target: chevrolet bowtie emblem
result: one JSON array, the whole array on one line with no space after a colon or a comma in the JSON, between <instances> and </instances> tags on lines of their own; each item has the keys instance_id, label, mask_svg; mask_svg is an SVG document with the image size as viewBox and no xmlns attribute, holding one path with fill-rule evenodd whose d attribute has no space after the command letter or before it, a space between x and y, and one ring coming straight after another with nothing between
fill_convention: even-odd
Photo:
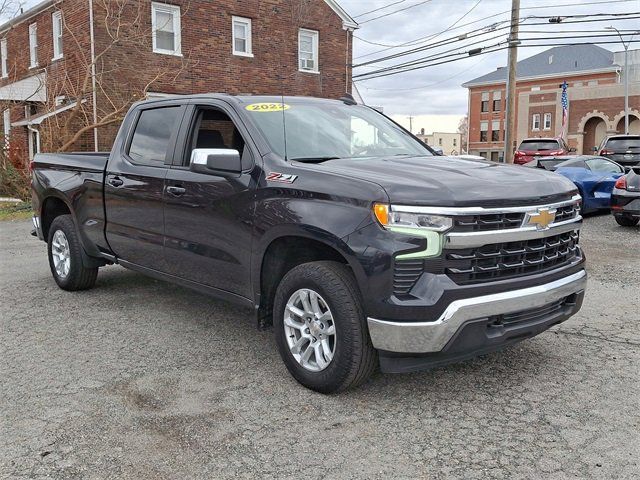
<instances>
[{"instance_id":1,"label":"chevrolet bowtie emblem","mask_svg":"<svg viewBox=\"0 0 640 480\"><path fill-rule=\"evenodd\" d=\"M551 210L547 208L539 209L537 213L528 213L525 220L525 226L536 226L538 230L543 230L547 229L552 222L554 222L556 215L556 210Z\"/></svg>"}]
</instances>

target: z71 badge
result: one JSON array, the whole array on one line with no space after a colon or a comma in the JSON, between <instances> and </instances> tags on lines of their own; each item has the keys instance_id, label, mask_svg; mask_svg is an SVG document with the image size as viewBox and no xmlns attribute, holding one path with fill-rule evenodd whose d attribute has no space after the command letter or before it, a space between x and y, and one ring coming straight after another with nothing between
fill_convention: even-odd
<instances>
[{"instance_id":1,"label":"z71 badge","mask_svg":"<svg viewBox=\"0 0 640 480\"><path fill-rule=\"evenodd\" d=\"M272 172L272 173L268 174L266 178L267 181L277 182L284 183L288 183L290 184L294 182L298 177L297 175L286 174Z\"/></svg>"}]
</instances>

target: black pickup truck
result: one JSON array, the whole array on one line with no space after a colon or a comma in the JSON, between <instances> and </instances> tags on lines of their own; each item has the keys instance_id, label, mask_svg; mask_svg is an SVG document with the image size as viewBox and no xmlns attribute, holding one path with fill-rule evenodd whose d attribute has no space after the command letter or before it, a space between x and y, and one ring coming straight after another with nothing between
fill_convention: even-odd
<instances>
[{"instance_id":1,"label":"black pickup truck","mask_svg":"<svg viewBox=\"0 0 640 480\"><path fill-rule=\"evenodd\" d=\"M428 147L383 114L345 98L339 100L287 97L230 96L209 94L140 102L129 110L110 154L39 154L33 161L34 234L47 243L50 267L56 283L66 291L93 288L100 266L115 264L254 308L259 326L273 325L279 352L292 375L302 384L320 392L335 392L364 382L379 364L383 372L410 372L486 353L533 336L569 318L581 308L586 282L584 258L578 243L581 220L577 188L565 178L549 172L452 157L435 156Z\"/></svg>"}]
</instances>

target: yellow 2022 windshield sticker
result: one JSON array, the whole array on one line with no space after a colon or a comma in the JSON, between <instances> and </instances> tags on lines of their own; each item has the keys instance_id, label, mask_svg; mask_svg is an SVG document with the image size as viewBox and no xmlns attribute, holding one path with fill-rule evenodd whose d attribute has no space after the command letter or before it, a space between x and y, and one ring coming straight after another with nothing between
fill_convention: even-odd
<instances>
[{"instance_id":1,"label":"yellow 2022 windshield sticker","mask_svg":"<svg viewBox=\"0 0 640 480\"><path fill-rule=\"evenodd\" d=\"M279 112L290 109L290 105L285 104L281 103L256 103L245 106L246 110L253 112Z\"/></svg>"}]
</instances>

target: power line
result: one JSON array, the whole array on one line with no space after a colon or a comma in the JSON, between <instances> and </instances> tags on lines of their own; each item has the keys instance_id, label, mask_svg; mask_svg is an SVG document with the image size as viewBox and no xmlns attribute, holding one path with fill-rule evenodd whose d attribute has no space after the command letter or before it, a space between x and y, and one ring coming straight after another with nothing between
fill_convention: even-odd
<instances>
[{"instance_id":1,"label":"power line","mask_svg":"<svg viewBox=\"0 0 640 480\"><path fill-rule=\"evenodd\" d=\"M431 2L433 0L424 0L420 2L391 12L389 12L381 15L358 23L361 25L383 18L396 14L421 5Z\"/></svg>"},{"instance_id":2,"label":"power line","mask_svg":"<svg viewBox=\"0 0 640 480\"><path fill-rule=\"evenodd\" d=\"M351 18L358 18L378 11L383 10L395 5L406 2L408 0L400 0L390 4L367 11L357 15L355 15Z\"/></svg>"},{"instance_id":3,"label":"power line","mask_svg":"<svg viewBox=\"0 0 640 480\"><path fill-rule=\"evenodd\" d=\"M367 40L361 37L354 35L355 38L370 44L386 47L386 48L355 57L355 59L363 58L392 49L407 46L412 46L429 40L452 29L459 29L471 25L493 18L510 13L511 10L504 11L462 24L454 28L450 26L446 29L440 32L421 37L398 44L391 45L373 42ZM589 2L554 5L545 5L520 8L524 10L555 8L563 8L573 6L582 6L602 4L625 3L638 0L610 0L604 1L601 0ZM494 25L508 22L507 19Z\"/></svg>"},{"instance_id":4,"label":"power line","mask_svg":"<svg viewBox=\"0 0 640 480\"><path fill-rule=\"evenodd\" d=\"M407 69L396 72L389 72L378 74L374 72L358 75L353 77L355 82L360 82L393 75L450 63L467 59L469 55L462 58L452 58L424 65L420 65ZM553 47L583 45L594 45L619 44L619 41L597 41L595 42L583 42L561 43L531 44L526 45L524 44L519 45L519 48L541 47L548 46ZM482 55L507 49L506 42L500 43L485 47L473 54L473 56ZM457 55L469 54L471 52L461 52ZM638 43L640 40L631 40L630 43ZM542 41L545 39L536 39ZM446 57L456 56L450 55Z\"/></svg>"},{"instance_id":5,"label":"power line","mask_svg":"<svg viewBox=\"0 0 640 480\"><path fill-rule=\"evenodd\" d=\"M497 31L509 28L509 24L486 32L466 32L455 37L451 37L436 42L393 54L382 57L358 64L351 66L356 68L417 53L465 40L471 38L482 36ZM603 13L584 15L579 15L580 19L566 21L562 20L564 24L569 24L599 22L605 21L607 22L632 19L640 18L637 12L627 12L616 14L603 14ZM530 26L542 25L549 26L549 22L535 22L526 24ZM542 19L547 19L551 17L527 17L520 20L519 25L531 18ZM585 16L594 16L599 18L590 19L586 19ZM567 16L563 19L569 19L574 18L574 16ZM600 18L604 16L608 18Z\"/></svg>"}]
</instances>

